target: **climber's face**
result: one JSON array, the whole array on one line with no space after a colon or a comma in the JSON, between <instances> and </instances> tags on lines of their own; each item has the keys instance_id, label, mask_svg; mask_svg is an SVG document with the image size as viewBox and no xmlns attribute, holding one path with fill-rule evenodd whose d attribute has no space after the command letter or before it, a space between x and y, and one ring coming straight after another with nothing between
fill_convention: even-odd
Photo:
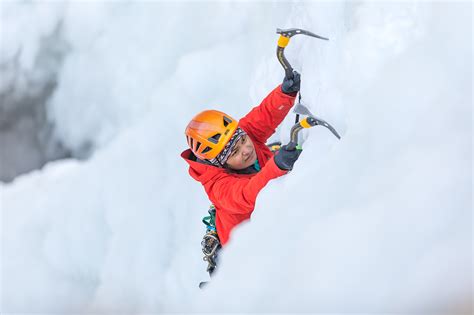
<instances>
[{"instance_id":1,"label":"climber's face","mask_svg":"<svg viewBox=\"0 0 474 315\"><path fill-rule=\"evenodd\" d=\"M238 142L234 147L226 163L228 167L235 170L239 170L244 169L254 164L257 158L254 145L252 141L248 135L243 135Z\"/></svg>"}]
</instances>

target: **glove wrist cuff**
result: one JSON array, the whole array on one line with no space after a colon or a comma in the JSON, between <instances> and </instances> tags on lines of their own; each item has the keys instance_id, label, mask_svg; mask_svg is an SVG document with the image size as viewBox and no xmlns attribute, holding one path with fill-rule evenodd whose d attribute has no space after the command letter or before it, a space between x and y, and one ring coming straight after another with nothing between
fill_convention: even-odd
<instances>
[{"instance_id":1,"label":"glove wrist cuff","mask_svg":"<svg viewBox=\"0 0 474 315\"><path fill-rule=\"evenodd\" d=\"M298 92L286 92L283 88L282 86L281 90L284 94L294 97L296 97Z\"/></svg>"}]
</instances>

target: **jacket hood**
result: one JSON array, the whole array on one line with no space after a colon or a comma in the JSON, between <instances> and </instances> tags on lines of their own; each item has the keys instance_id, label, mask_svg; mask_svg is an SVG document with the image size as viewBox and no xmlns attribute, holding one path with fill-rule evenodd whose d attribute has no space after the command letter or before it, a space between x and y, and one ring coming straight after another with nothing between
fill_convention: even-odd
<instances>
[{"instance_id":1,"label":"jacket hood","mask_svg":"<svg viewBox=\"0 0 474 315\"><path fill-rule=\"evenodd\" d=\"M181 157L189 164L189 173L195 180L200 182L204 184L205 183L215 176L219 174L223 174L227 172L227 170L222 168L217 167L212 165L201 163L195 160L196 158L189 148L181 153Z\"/></svg>"}]
</instances>

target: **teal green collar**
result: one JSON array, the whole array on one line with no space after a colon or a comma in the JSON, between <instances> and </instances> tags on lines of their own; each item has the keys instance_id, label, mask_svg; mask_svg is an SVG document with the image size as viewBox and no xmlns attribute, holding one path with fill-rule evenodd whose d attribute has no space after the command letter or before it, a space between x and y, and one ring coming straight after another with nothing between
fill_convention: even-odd
<instances>
[{"instance_id":1,"label":"teal green collar","mask_svg":"<svg viewBox=\"0 0 474 315\"><path fill-rule=\"evenodd\" d=\"M261 169L260 165L258 161L258 160L257 158L253 166L257 171L260 171Z\"/></svg>"}]
</instances>

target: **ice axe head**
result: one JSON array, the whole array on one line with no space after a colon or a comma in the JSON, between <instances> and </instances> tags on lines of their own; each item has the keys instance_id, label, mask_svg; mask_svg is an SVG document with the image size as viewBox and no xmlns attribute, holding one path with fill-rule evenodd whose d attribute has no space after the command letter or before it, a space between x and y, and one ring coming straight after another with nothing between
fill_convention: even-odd
<instances>
[{"instance_id":1,"label":"ice axe head","mask_svg":"<svg viewBox=\"0 0 474 315\"><path fill-rule=\"evenodd\" d=\"M329 39L318 35L306 30L300 29L298 28L282 29L277 28L277 29L276 33L288 38L290 38L295 35L301 34L306 35L324 40L329 40Z\"/></svg>"},{"instance_id":2,"label":"ice axe head","mask_svg":"<svg viewBox=\"0 0 474 315\"><path fill-rule=\"evenodd\" d=\"M309 128L320 125L325 127L330 130L333 134L335 136L339 139L340 139L340 137L336 130L328 123L325 121L321 119L314 116L308 116L301 121L295 124L292 128L290 134L290 139L291 139L290 143L292 142L297 144L298 142L298 133L302 130L308 128Z\"/></svg>"}]
</instances>

